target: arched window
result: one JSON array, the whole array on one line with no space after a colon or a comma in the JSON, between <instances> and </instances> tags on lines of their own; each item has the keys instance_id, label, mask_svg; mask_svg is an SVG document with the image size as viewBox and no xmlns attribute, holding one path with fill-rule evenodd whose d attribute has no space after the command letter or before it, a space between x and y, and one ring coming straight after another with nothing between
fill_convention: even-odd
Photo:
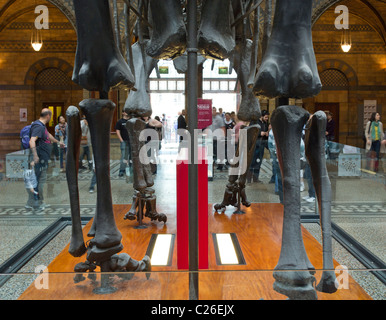
<instances>
[{"instance_id":1,"label":"arched window","mask_svg":"<svg viewBox=\"0 0 386 320\"><path fill-rule=\"evenodd\" d=\"M71 89L71 80L65 72L57 68L50 67L52 68L47 68L43 70L36 76L35 81L35 89L40 90L66 90Z\"/></svg>"},{"instance_id":2,"label":"arched window","mask_svg":"<svg viewBox=\"0 0 386 320\"><path fill-rule=\"evenodd\" d=\"M320 73L320 79L322 83L324 89L346 90L348 89L349 85L348 79L347 78L345 74L339 70L330 68L332 69L327 69Z\"/></svg>"}]
</instances>

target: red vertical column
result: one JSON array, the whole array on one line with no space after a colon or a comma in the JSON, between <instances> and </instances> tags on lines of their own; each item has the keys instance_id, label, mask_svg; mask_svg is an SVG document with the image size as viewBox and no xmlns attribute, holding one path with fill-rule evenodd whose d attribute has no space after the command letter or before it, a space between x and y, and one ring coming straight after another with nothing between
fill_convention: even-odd
<instances>
[{"instance_id":1,"label":"red vertical column","mask_svg":"<svg viewBox=\"0 0 386 320\"><path fill-rule=\"evenodd\" d=\"M199 189L198 194L199 200L198 198L199 232L199 269L208 269L208 208L208 165L205 147L199 147L198 154L198 181Z\"/></svg>"},{"instance_id":2,"label":"red vertical column","mask_svg":"<svg viewBox=\"0 0 386 320\"><path fill-rule=\"evenodd\" d=\"M188 164L187 155L179 157L177 161L176 170L176 181L177 211L177 265L178 269L189 269L189 218L188 197L189 193L188 176ZM180 150L184 152L184 149Z\"/></svg>"},{"instance_id":3,"label":"red vertical column","mask_svg":"<svg viewBox=\"0 0 386 320\"><path fill-rule=\"evenodd\" d=\"M176 176L177 190L177 265L178 269L189 269L189 232L188 201L189 190L188 183L188 158L187 154L180 154L179 160L177 160ZM208 269L208 165L206 157L206 149L203 147L199 147L198 154L198 170L199 198L198 205L199 213L199 269Z\"/></svg>"}]
</instances>

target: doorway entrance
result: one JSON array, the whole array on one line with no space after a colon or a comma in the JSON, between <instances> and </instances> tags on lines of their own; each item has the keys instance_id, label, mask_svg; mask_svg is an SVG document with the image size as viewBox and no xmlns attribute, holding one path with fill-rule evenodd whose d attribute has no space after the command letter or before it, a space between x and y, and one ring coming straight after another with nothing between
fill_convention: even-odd
<instances>
[{"instance_id":1,"label":"doorway entrance","mask_svg":"<svg viewBox=\"0 0 386 320\"><path fill-rule=\"evenodd\" d=\"M64 102L45 102L42 104L42 108L46 108L50 109L52 113L52 117L50 122L47 125L47 129L54 137L55 135L55 127L58 123L58 117L65 114L64 106Z\"/></svg>"},{"instance_id":2,"label":"doorway entrance","mask_svg":"<svg viewBox=\"0 0 386 320\"><path fill-rule=\"evenodd\" d=\"M315 112L318 111L328 111L332 113L333 115L333 119L335 122L334 142L339 142L339 103L315 103Z\"/></svg>"}]
</instances>

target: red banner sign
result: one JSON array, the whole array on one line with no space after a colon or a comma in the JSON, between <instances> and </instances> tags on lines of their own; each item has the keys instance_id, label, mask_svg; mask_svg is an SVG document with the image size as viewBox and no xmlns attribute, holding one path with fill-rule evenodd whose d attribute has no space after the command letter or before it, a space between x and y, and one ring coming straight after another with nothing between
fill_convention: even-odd
<instances>
[{"instance_id":1,"label":"red banner sign","mask_svg":"<svg viewBox=\"0 0 386 320\"><path fill-rule=\"evenodd\" d=\"M198 99L197 106L197 111L198 123L197 128L200 129L204 129L211 125L212 123L212 100L210 99Z\"/></svg>"}]
</instances>

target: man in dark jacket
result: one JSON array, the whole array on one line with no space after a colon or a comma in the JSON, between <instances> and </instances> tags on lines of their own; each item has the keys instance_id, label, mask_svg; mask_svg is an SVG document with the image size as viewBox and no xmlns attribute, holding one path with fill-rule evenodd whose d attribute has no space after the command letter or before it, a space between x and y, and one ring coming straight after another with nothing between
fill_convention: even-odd
<instances>
[{"instance_id":1,"label":"man in dark jacket","mask_svg":"<svg viewBox=\"0 0 386 320\"><path fill-rule=\"evenodd\" d=\"M265 149L266 147L268 151L268 139L270 127L269 120L269 112L263 109L262 114L260 119L256 121L252 121L250 125L258 124L261 128L259 132L258 138L256 142L256 145L254 157L251 163L250 171L248 175L248 179L250 182L252 178L254 182L260 182L259 177L260 169L264 154Z\"/></svg>"},{"instance_id":2,"label":"man in dark jacket","mask_svg":"<svg viewBox=\"0 0 386 320\"><path fill-rule=\"evenodd\" d=\"M185 130L187 129L187 125L185 117L186 112L184 108L179 116L177 122L177 129L180 130ZM183 136L180 135L180 145L183 140Z\"/></svg>"},{"instance_id":3,"label":"man in dark jacket","mask_svg":"<svg viewBox=\"0 0 386 320\"><path fill-rule=\"evenodd\" d=\"M131 166L131 161L130 163L131 155L131 149L128 131L127 132L126 125L126 124L129 119L129 115L124 111L123 110L122 117L117 123L115 128L117 136L120 141L120 145L121 155L120 164L119 177L123 177L126 171L126 169L127 165Z\"/></svg>"}]
</instances>

